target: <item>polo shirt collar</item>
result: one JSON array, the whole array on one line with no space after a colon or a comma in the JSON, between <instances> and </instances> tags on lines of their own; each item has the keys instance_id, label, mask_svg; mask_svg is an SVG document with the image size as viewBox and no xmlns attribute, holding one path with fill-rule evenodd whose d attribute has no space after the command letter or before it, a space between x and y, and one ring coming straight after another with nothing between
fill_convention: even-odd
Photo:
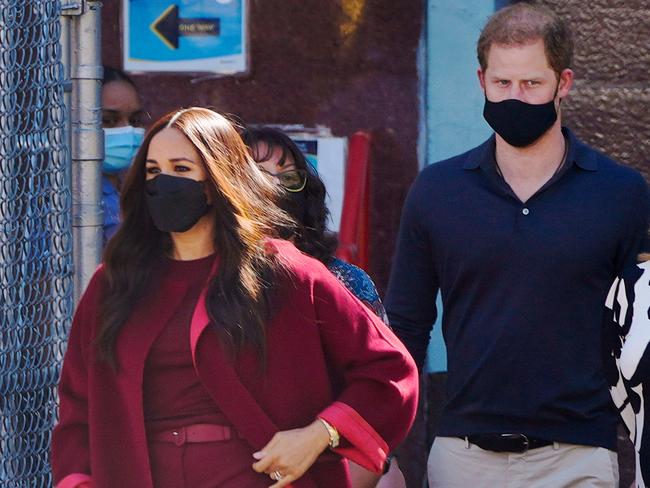
<instances>
[{"instance_id":1,"label":"polo shirt collar","mask_svg":"<svg viewBox=\"0 0 650 488\"><path fill-rule=\"evenodd\" d=\"M598 162L597 153L578 139L570 129L563 127L562 131L569 143L569 148L567 156L568 162L571 162L583 170L592 171L598 171Z\"/></svg>"},{"instance_id":2,"label":"polo shirt collar","mask_svg":"<svg viewBox=\"0 0 650 488\"><path fill-rule=\"evenodd\" d=\"M594 171L598 171L598 162L596 153L578 139L570 129L562 126L562 131L566 138L569 144L567 158L568 162L573 163L583 170ZM479 168L489 171L494 169L495 163L495 153L496 139L494 133L489 139L479 146L470 151L462 167L467 170L473 170Z\"/></svg>"},{"instance_id":3,"label":"polo shirt collar","mask_svg":"<svg viewBox=\"0 0 650 488\"><path fill-rule=\"evenodd\" d=\"M470 151L463 165L463 168L469 170L473 170L480 167L484 169L493 168L495 164L495 151L496 139L494 133L487 141Z\"/></svg>"}]
</instances>

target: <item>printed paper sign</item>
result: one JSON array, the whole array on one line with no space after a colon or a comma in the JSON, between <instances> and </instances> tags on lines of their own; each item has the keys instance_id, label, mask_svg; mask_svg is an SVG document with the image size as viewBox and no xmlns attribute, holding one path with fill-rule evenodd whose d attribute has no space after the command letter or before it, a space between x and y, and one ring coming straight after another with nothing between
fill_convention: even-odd
<instances>
[{"instance_id":1,"label":"printed paper sign","mask_svg":"<svg viewBox=\"0 0 650 488\"><path fill-rule=\"evenodd\" d=\"M124 68L128 71L187 72L212 72L226 75L241 73L247 71L247 7L246 0L123 0Z\"/></svg>"}]
</instances>

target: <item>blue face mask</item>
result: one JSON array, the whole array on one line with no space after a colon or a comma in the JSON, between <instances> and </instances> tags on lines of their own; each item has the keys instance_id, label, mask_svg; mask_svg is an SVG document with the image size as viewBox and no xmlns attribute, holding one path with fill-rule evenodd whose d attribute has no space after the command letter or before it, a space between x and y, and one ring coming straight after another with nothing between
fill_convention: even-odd
<instances>
[{"instance_id":1,"label":"blue face mask","mask_svg":"<svg viewBox=\"0 0 650 488\"><path fill-rule=\"evenodd\" d=\"M129 167L144 138L144 129L130 126L113 128L104 128L105 146L105 158L102 167L102 171L107 174L116 174L124 170Z\"/></svg>"}]
</instances>

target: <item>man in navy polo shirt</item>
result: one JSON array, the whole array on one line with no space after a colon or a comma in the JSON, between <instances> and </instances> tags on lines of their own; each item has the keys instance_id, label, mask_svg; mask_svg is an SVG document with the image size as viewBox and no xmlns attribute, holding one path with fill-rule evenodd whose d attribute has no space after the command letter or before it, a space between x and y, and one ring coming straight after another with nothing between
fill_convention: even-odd
<instances>
[{"instance_id":1,"label":"man in navy polo shirt","mask_svg":"<svg viewBox=\"0 0 650 488\"><path fill-rule=\"evenodd\" d=\"M618 484L618 466L615 452L618 417L612 405L602 368L601 331L603 304L614 277L626 266L634 263L646 235L649 191L641 175L586 146L561 124L561 100L567 96L573 83L571 35L565 23L549 9L521 2L493 14L478 41L479 81L485 93L484 116L496 134L476 149L424 169L412 187L404 207L396 255L386 301L390 323L422 367L430 331L436 317L435 297L440 289L444 308L443 331L448 352L448 399L429 458L428 472L430 487L544 487L569 486L612 487Z\"/></svg>"}]
</instances>

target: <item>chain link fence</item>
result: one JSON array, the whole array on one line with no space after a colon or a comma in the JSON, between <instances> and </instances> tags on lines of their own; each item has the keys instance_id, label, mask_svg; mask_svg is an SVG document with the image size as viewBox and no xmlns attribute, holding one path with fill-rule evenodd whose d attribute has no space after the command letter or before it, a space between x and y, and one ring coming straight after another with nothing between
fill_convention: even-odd
<instances>
[{"instance_id":1,"label":"chain link fence","mask_svg":"<svg viewBox=\"0 0 650 488\"><path fill-rule=\"evenodd\" d=\"M70 174L66 144L65 115L59 20L61 6L58 0L0 0L0 488L37 488L51 485L49 458L50 432L56 417L56 384L73 306Z\"/></svg>"}]
</instances>

